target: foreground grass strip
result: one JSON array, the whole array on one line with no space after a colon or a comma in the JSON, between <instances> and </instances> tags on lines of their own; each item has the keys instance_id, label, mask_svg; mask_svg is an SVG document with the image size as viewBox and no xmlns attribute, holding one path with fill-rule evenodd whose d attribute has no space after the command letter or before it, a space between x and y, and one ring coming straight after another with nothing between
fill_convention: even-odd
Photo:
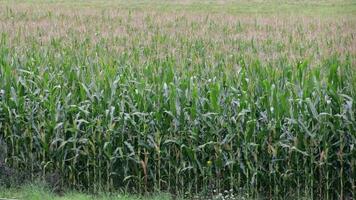
<instances>
[{"instance_id":1,"label":"foreground grass strip","mask_svg":"<svg viewBox=\"0 0 356 200\"><path fill-rule=\"evenodd\" d=\"M5 198L0 198L2 200L95 200L140 200L167 200L172 199L167 195L163 194L157 195L151 195L146 197L142 196L127 195L110 193L105 194L89 195L84 193L76 192L69 192L62 194L58 195L51 192L43 186L39 185L28 185L20 188L14 188L0 189L0 193L1 197L7 197Z\"/></svg>"}]
</instances>

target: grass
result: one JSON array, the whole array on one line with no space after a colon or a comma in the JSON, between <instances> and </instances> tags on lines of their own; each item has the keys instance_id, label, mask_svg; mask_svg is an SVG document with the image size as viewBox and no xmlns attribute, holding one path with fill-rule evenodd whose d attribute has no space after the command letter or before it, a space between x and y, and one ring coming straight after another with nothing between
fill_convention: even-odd
<instances>
[{"instance_id":1,"label":"grass","mask_svg":"<svg viewBox=\"0 0 356 200\"><path fill-rule=\"evenodd\" d=\"M163 191L192 197L196 194L213 196L226 190L236 194L247 194L252 198L301 198L306 196L318 199L342 199L355 197L355 166L356 122L355 118L356 80L356 32L355 3L351 1L250 2L242 1L235 4L230 1L217 3L189 1L184 2L136 1L126 4L121 1L54 1L2 1L0 8L0 131L2 146L0 160L15 169L27 173L30 179L43 178L55 173L60 174L58 181L61 186L91 193L122 191L139 194Z\"/></svg>"},{"instance_id":2,"label":"grass","mask_svg":"<svg viewBox=\"0 0 356 200\"><path fill-rule=\"evenodd\" d=\"M64 194L59 195L53 193L45 187L38 185L27 185L20 188L2 189L0 187L0 198L8 199L31 200L95 200L152 200L167 200L172 199L167 195L159 195L147 197L142 197L132 195L114 194L107 194L91 195L78 192L68 192Z\"/></svg>"}]
</instances>

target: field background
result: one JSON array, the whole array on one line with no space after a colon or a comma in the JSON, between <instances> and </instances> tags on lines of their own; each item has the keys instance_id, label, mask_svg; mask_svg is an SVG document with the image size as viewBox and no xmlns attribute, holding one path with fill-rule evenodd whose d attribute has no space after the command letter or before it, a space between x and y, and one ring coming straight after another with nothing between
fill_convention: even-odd
<instances>
[{"instance_id":1,"label":"field background","mask_svg":"<svg viewBox=\"0 0 356 200\"><path fill-rule=\"evenodd\" d=\"M102 191L124 191L140 194L162 191L188 197L199 195L210 197L229 191L225 195L247 194L246 198L293 198L340 199L355 198L356 156L356 104L356 2L351 0L321 1L196 1L192 0L180 1L4 1L0 0L0 168L9 169L0 171L0 184L8 185L16 181L17 174L25 180L44 180L55 189L68 188L95 193ZM8 170L14 179L5 181L1 179Z\"/></svg>"},{"instance_id":2,"label":"field background","mask_svg":"<svg viewBox=\"0 0 356 200\"><path fill-rule=\"evenodd\" d=\"M42 6L61 6L61 8L74 8L76 9L86 7L98 9L105 8L112 8L135 9L147 11L152 9L158 11L175 12L188 11L196 13L200 12L212 14L213 13L226 13L234 15L241 15L245 14L249 15L253 14L258 15L264 15L268 14L273 15L279 14L308 15L323 15L323 17L327 16L344 15L355 15L356 8L354 0L313 0L309 1L305 0L251 0L253 1L239 0L236 1L230 0L223 1L219 0L215 1L199 0L180 0L182 1L172 0L168 1L158 0L151 1L147 0L141 0L127 1L119 0L115 1L81 0L77 1L61 0L58 1L40 0L18 1L20 0L10 1L2 0L3 5L11 4L17 6L21 5Z\"/></svg>"}]
</instances>

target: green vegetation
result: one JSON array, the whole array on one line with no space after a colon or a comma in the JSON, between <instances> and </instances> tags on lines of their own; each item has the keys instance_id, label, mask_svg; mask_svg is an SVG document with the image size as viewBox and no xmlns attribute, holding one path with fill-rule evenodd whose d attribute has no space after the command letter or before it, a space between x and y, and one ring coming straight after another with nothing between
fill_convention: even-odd
<instances>
[{"instance_id":1,"label":"green vegetation","mask_svg":"<svg viewBox=\"0 0 356 200\"><path fill-rule=\"evenodd\" d=\"M29 200L95 200L152 200L167 200L172 199L166 195L162 195L147 197L141 197L129 195L112 194L108 195L109 194L97 195L91 195L75 192L68 193L60 195L55 194L51 192L43 186L33 185L30 185L15 189L14 188L5 190L0 188L0 198L10 199Z\"/></svg>"},{"instance_id":2,"label":"green vegetation","mask_svg":"<svg viewBox=\"0 0 356 200\"><path fill-rule=\"evenodd\" d=\"M114 7L128 9L143 10L155 10L161 12L178 12L187 11L196 13L198 12L207 14L218 13L227 13L235 15L237 14L252 15L292 15L322 15L323 17L332 16L347 15L356 16L356 2L353 0L219 0L172 0L168 1L164 0L137 0L131 1L119 0L115 1L95 0L80 0L74 1L64 0L30 0L26 1L20 0L14 1L0 0L0 2L4 1L4 5L9 4L22 4L29 5L38 4L54 6L59 6L63 8L69 8L73 7L80 8L107 8Z\"/></svg>"},{"instance_id":3,"label":"green vegetation","mask_svg":"<svg viewBox=\"0 0 356 200\"><path fill-rule=\"evenodd\" d=\"M195 194L212 195L227 190L237 194L249 194L252 199L261 196L269 198L307 197L319 199L355 198L356 156L356 104L356 22L354 1L332 1L306 3L305 12L296 12L290 17L279 15L283 7L304 9L303 2L287 3L274 2L266 8L267 12L253 15L269 3L261 3L261 7L252 8L257 2L236 4L224 3L166 3L162 10L156 2L131 3L125 6L121 3L90 1L72 2L64 1L54 3L42 1L12 3L5 1L0 8L0 138L7 145L2 146L6 165L25 173L32 179L58 173L60 185L84 191L93 192L122 190L137 193L165 191L190 197ZM238 12L239 5L251 7L254 11ZM335 17L323 17L329 10ZM345 7L345 13L340 12Z\"/></svg>"}]
</instances>

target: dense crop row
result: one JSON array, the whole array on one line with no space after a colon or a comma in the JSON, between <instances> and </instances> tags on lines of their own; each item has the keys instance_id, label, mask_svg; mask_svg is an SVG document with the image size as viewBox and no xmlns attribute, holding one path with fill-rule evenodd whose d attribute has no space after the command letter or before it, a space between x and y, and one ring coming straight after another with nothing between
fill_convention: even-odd
<instances>
[{"instance_id":1,"label":"dense crop row","mask_svg":"<svg viewBox=\"0 0 356 200\"><path fill-rule=\"evenodd\" d=\"M170 14L171 18L153 13L126 13L121 16L116 14L88 13L84 10L80 14L43 12L29 14L23 11L16 12L7 8L2 15L0 47L0 135L7 145L7 164L35 175L45 175L58 171L63 177L63 184L93 191L125 189L141 192L163 190L194 193L228 190L273 196L308 196L327 199L355 197L356 157L356 108L355 33L351 27L352 21L345 20L338 22L331 20L301 19L286 21L274 18L253 20L228 16L213 16L182 14Z\"/></svg>"}]
</instances>

